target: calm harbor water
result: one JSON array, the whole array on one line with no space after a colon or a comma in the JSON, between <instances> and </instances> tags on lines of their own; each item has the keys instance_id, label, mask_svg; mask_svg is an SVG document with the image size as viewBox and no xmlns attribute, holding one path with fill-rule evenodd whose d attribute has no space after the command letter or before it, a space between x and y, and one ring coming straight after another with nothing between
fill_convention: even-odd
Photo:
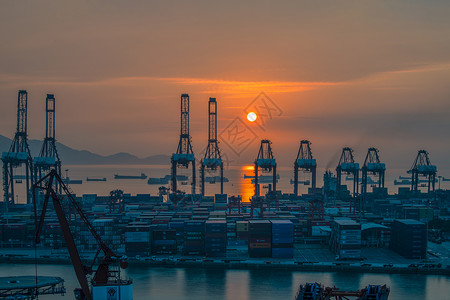
<instances>
[{"instance_id":1,"label":"calm harbor water","mask_svg":"<svg viewBox=\"0 0 450 300\"><path fill-rule=\"evenodd\" d=\"M387 284L391 289L390 300L419 299L449 299L450 291L450 277L446 276L403 274L368 274L325 272L304 272L253 270L234 270L191 268L153 268L132 266L128 270L128 275L134 280L134 299L165 299L169 300L188 299L200 300L205 299L225 299L229 300L248 299L293 299L299 284L307 282L319 282L325 285L338 287L342 289L358 289L370 284ZM39 299L73 299L73 289L78 286L72 266L66 265L38 265L38 274L42 276L59 276L65 279L65 285L68 292L64 298L60 296L43 296ZM0 276L27 275L35 275L35 265L1 264L0 269Z\"/></svg>"},{"instance_id":2,"label":"calm harbor water","mask_svg":"<svg viewBox=\"0 0 450 300\"><path fill-rule=\"evenodd\" d=\"M74 193L78 195L86 194L109 195L110 191L117 189L122 189L125 193L129 193L133 195L140 194L146 194L157 195L160 184L156 185L151 185L147 184L147 179L143 180L139 179L114 179L114 174L127 175L139 175L143 173L150 177L163 177L170 174L170 165L65 165L63 168L63 178L67 174L72 179L82 180L83 184L75 184L70 186ZM254 187L251 183L251 179L244 179L244 175L253 175L253 165L245 165L243 166L227 166L224 172L224 176L228 178L229 182L224 183L224 193L231 195L241 195L243 200L246 201L254 194ZM284 193L293 193L293 185L289 183L293 176L293 167L279 167L277 172L280 176L277 186L277 190L280 190ZM386 175L386 180L385 185L391 194L397 192L400 185L394 185L394 181L399 175L407 176L404 170L390 170ZM25 203L25 183L20 184L16 184L16 201L19 203ZM220 192L220 185L218 181L214 184L206 183L206 195L213 195ZM325 169L319 168L317 172L317 187L323 186L323 176ZM178 169L178 174L190 177L192 173L191 169ZM186 185L178 184L178 188L188 193L191 191L190 182ZM310 174L299 172L299 181L305 181L310 179ZM86 181L86 177L95 178L106 178L107 182L100 182ZM299 193L307 193L308 185L299 184ZM441 188L446 189L450 189L450 181L441 181ZM267 189L267 183L261 183L261 194L264 194ZM345 174L342 181L351 188L352 181L345 180ZM197 171L197 183L196 192L200 192L198 173ZM16 174L25 174L23 170L17 170ZM220 175L218 172L205 175L208 176ZM450 174L450 171L440 170L445 174ZM262 175L271 175L262 173Z\"/></svg>"}]
</instances>

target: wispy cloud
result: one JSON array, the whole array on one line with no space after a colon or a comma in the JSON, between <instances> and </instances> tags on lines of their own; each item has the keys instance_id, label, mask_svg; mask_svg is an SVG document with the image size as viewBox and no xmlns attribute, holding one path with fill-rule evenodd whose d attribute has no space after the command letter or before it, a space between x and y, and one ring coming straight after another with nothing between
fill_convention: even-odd
<instances>
[{"instance_id":1,"label":"wispy cloud","mask_svg":"<svg viewBox=\"0 0 450 300\"><path fill-rule=\"evenodd\" d=\"M150 83L162 82L174 85L187 87L188 86L197 86L200 93L209 94L217 93L226 94L232 97L233 95L254 94L263 91L274 94L279 93L290 93L301 92L318 89L332 87L377 83L393 76L399 76L413 74L446 70L450 70L450 63L446 62L438 64L425 64L397 70L391 70L373 73L363 77L347 81L246 81L206 78L180 77L131 76L86 80L81 80L74 78L70 78L34 76L27 76L12 74L0 74L0 86L10 86L20 84L24 86L86 86L113 86L136 87L148 85ZM377 89L401 89L401 87L388 85L389 86L378 86Z\"/></svg>"},{"instance_id":2,"label":"wispy cloud","mask_svg":"<svg viewBox=\"0 0 450 300\"><path fill-rule=\"evenodd\" d=\"M281 81L246 81L183 77L153 77L139 76L119 77L102 79L98 80L84 81L69 79L61 79L37 77L27 77L12 75L0 75L0 84L4 85L9 83L20 82L28 86L44 85L61 86L106 86L110 85L115 86L139 86L151 83L163 82L180 86L198 86L201 93L208 94L215 93L219 91L223 94L233 95L234 94L254 94L263 91L274 93L288 93L299 92L326 87L345 85L345 82L335 82Z\"/></svg>"}]
</instances>

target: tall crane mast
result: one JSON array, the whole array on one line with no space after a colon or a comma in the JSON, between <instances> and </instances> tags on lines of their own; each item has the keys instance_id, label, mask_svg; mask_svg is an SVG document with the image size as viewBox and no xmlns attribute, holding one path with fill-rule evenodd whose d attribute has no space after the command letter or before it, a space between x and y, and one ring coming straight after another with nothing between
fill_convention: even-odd
<instances>
[{"instance_id":1,"label":"tall crane mast","mask_svg":"<svg viewBox=\"0 0 450 300\"><path fill-rule=\"evenodd\" d=\"M259 168L261 168L261 171L268 173L272 172L273 177L272 182L272 190L276 192L277 174L276 169L277 165L272 150L271 145L271 141L267 140L261 140L259 151L256 159L254 163L255 167L255 176L254 180L255 186L255 196L260 196L259 172Z\"/></svg>"},{"instance_id":2,"label":"tall crane mast","mask_svg":"<svg viewBox=\"0 0 450 300\"><path fill-rule=\"evenodd\" d=\"M64 183L55 169L52 169L47 175L43 177L33 185L34 209L35 214L36 230L35 243L39 244L46 214L50 198L51 198L67 247L81 289L76 289L75 292L77 300L96 300L95 295L109 287L118 287L119 300L132 300L132 284L131 280L122 280L120 277L120 268L126 268L127 264L125 260L114 253L103 241L83 212L80 206ZM83 265L64 211L64 200L67 199L74 208L76 212L87 227L99 246L97 253L91 266ZM37 194L38 190L45 192L41 214L38 219ZM93 273L92 267L97 259L101 250L104 256L100 259L98 269ZM54 181L56 181L63 191L65 195L64 197L57 193L54 187ZM95 273L91 281L92 286L92 290L90 289L88 275ZM113 267L114 264L120 265L116 271ZM123 291L121 294L121 287Z\"/></svg>"},{"instance_id":3,"label":"tall crane mast","mask_svg":"<svg viewBox=\"0 0 450 300\"><path fill-rule=\"evenodd\" d=\"M221 156L220 150L218 146L217 131L217 103L216 98L209 98L208 107L208 145L206 149L204 158L201 162L201 167L200 171L201 177L201 191L202 195L205 195L205 169L208 170L215 171L220 167L220 191L223 195L223 162Z\"/></svg>"},{"instance_id":4,"label":"tall crane mast","mask_svg":"<svg viewBox=\"0 0 450 300\"><path fill-rule=\"evenodd\" d=\"M176 196L177 188L177 167L182 168L188 168L190 163L192 166L192 177L191 186L192 194L195 194L196 177L195 166L195 159L191 143L191 137L189 133L189 94L181 94L181 110L180 121L181 119L180 128L180 137L176 153L172 154L171 163L172 191Z\"/></svg>"},{"instance_id":5,"label":"tall crane mast","mask_svg":"<svg viewBox=\"0 0 450 300\"><path fill-rule=\"evenodd\" d=\"M26 174L25 177L26 182L27 204L30 204L32 197L30 192L33 182L33 161L31 157L30 151L27 138L27 97L28 95L26 90L19 90L18 95L17 118L17 126L15 135L10 148L8 152L2 152L3 172L3 182L4 200L8 205L14 203L15 192L14 187L14 170L19 167L25 165Z\"/></svg>"},{"instance_id":6,"label":"tall crane mast","mask_svg":"<svg viewBox=\"0 0 450 300\"><path fill-rule=\"evenodd\" d=\"M58 152L56 148L55 125L55 98L53 94L47 94L46 99L46 131L44 140L39 156L34 158L34 169L35 183L44 176L44 172L50 170L51 168L55 169L61 178L61 161L59 157ZM61 193L61 187L57 186L58 193Z\"/></svg>"},{"instance_id":7,"label":"tall crane mast","mask_svg":"<svg viewBox=\"0 0 450 300\"><path fill-rule=\"evenodd\" d=\"M316 172L317 164L315 159L313 158L311 148L311 142L307 140L301 140L299 149L297 157L294 163L294 193L297 197L298 193L298 175L299 169L306 171L311 171L311 186L314 191L316 187Z\"/></svg>"}]
</instances>

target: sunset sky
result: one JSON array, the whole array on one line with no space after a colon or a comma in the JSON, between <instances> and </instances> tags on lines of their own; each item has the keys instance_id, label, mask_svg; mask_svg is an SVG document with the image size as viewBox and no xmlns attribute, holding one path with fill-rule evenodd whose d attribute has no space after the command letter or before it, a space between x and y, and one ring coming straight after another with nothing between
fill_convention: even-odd
<instances>
[{"instance_id":1,"label":"sunset sky","mask_svg":"<svg viewBox=\"0 0 450 300\"><path fill-rule=\"evenodd\" d=\"M207 145L207 105L209 96L217 98L219 110L219 133L237 118L246 121L246 107L263 91L280 110L262 126L245 121L257 138L238 156L222 141L221 147L238 165L252 162L257 153L259 138L269 138L279 163L292 166L301 139L309 139L320 167L335 168L342 146L354 148L357 161L362 163L368 147L376 146L388 167L409 170L418 149L427 149L439 170L450 170L450 0L324 1L105 1L22 1L4 0L0 5L0 102L0 134L12 138L16 124L17 90L28 90L29 139L42 139L44 135L46 93L54 93L56 100L57 139L70 147L89 150L104 155L127 152L143 157L156 154L172 154L178 143L180 94L189 92L191 104L191 130L194 152L198 153Z\"/></svg>"}]
</instances>

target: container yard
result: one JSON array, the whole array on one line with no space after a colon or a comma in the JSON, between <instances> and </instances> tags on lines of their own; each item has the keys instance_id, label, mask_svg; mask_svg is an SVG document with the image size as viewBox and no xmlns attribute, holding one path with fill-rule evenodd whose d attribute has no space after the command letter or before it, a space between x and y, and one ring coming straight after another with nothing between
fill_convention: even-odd
<instances>
[{"instance_id":1,"label":"container yard","mask_svg":"<svg viewBox=\"0 0 450 300\"><path fill-rule=\"evenodd\" d=\"M356 272L422 273L450 274L450 262L440 245L450 239L441 222L448 222L450 194L448 190L435 189L437 167L431 164L427 150L419 150L411 170L411 188L400 187L397 194L389 194L384 185L386 164L381 162L378 149L370 147L361 169L355 159L353 149L344 146L336 168L336 175L327 169L323 177L324 187L317 187L317 162L312 154L310 141L302 139L294 165L293 193L276 189L280 178L279 169L270 140L262 139L254 164L250 169L254 175L244 174L243 178L253 189L253 196L243 200L243 195L229 195L224 192L224 168L217 137L217 102L215 98L209 98L209 120L208 143L204 157L200 162L200 184L197 180L196 161L189 133L189 94L181 94L181 121L179 145L171 160L171 174L158 179L150 178L147 184L162 184L158 194L130 194L118 189L112 190L109 195L85 194L78 196L65 185L76 183L61 178L59 157L45 165L46 160L39 159L39 173L23 178L35 188L37 184L52 175L59 180L54 186L55 193L63 190L74 205L84 208L83 219L77 219L76 213L67 208L68 228L62 229L60 216L50 210L42 220L41 243L34 246L35 223L33 214L43 212L48 198L43 191L50 187L27 193L27 204L21 204L14 201L13 173L4 172L5 205L0 216L0 262L69 262L65 255L67 238L61 234L69 229L73 234L73 242L85 259L97 259L100 237L103 250L126 259L132 264L177 267L195 266L233 268L269 268L317 271L332 270ZM2 156L5 168L29 163L24 153L6 152ZM220 184L220 193L208 197L205 184ZM114 175L115 179L129 180L146 179L146 174L139 175ZM302 195L299 191L299 182L312 183ZM205 179L205 173L221 172L213 180ZM19 91L19 104L26 101L27 92ZM190 185L190 193L178 189L178 180L182 185ZM299 172L307 173L311 178L304 181L299 180ZM40 257L34 257L30 249L36 246ZM18 141L26 147L27 139ZM191 172L190 177L179 172ZM343 180L350 181L349 189ZM124 281L130 288L132 281ZM50 95L46 101L55 101ZM90 293L86 285L83 292Z\"/></svg>"}]
</instances>

